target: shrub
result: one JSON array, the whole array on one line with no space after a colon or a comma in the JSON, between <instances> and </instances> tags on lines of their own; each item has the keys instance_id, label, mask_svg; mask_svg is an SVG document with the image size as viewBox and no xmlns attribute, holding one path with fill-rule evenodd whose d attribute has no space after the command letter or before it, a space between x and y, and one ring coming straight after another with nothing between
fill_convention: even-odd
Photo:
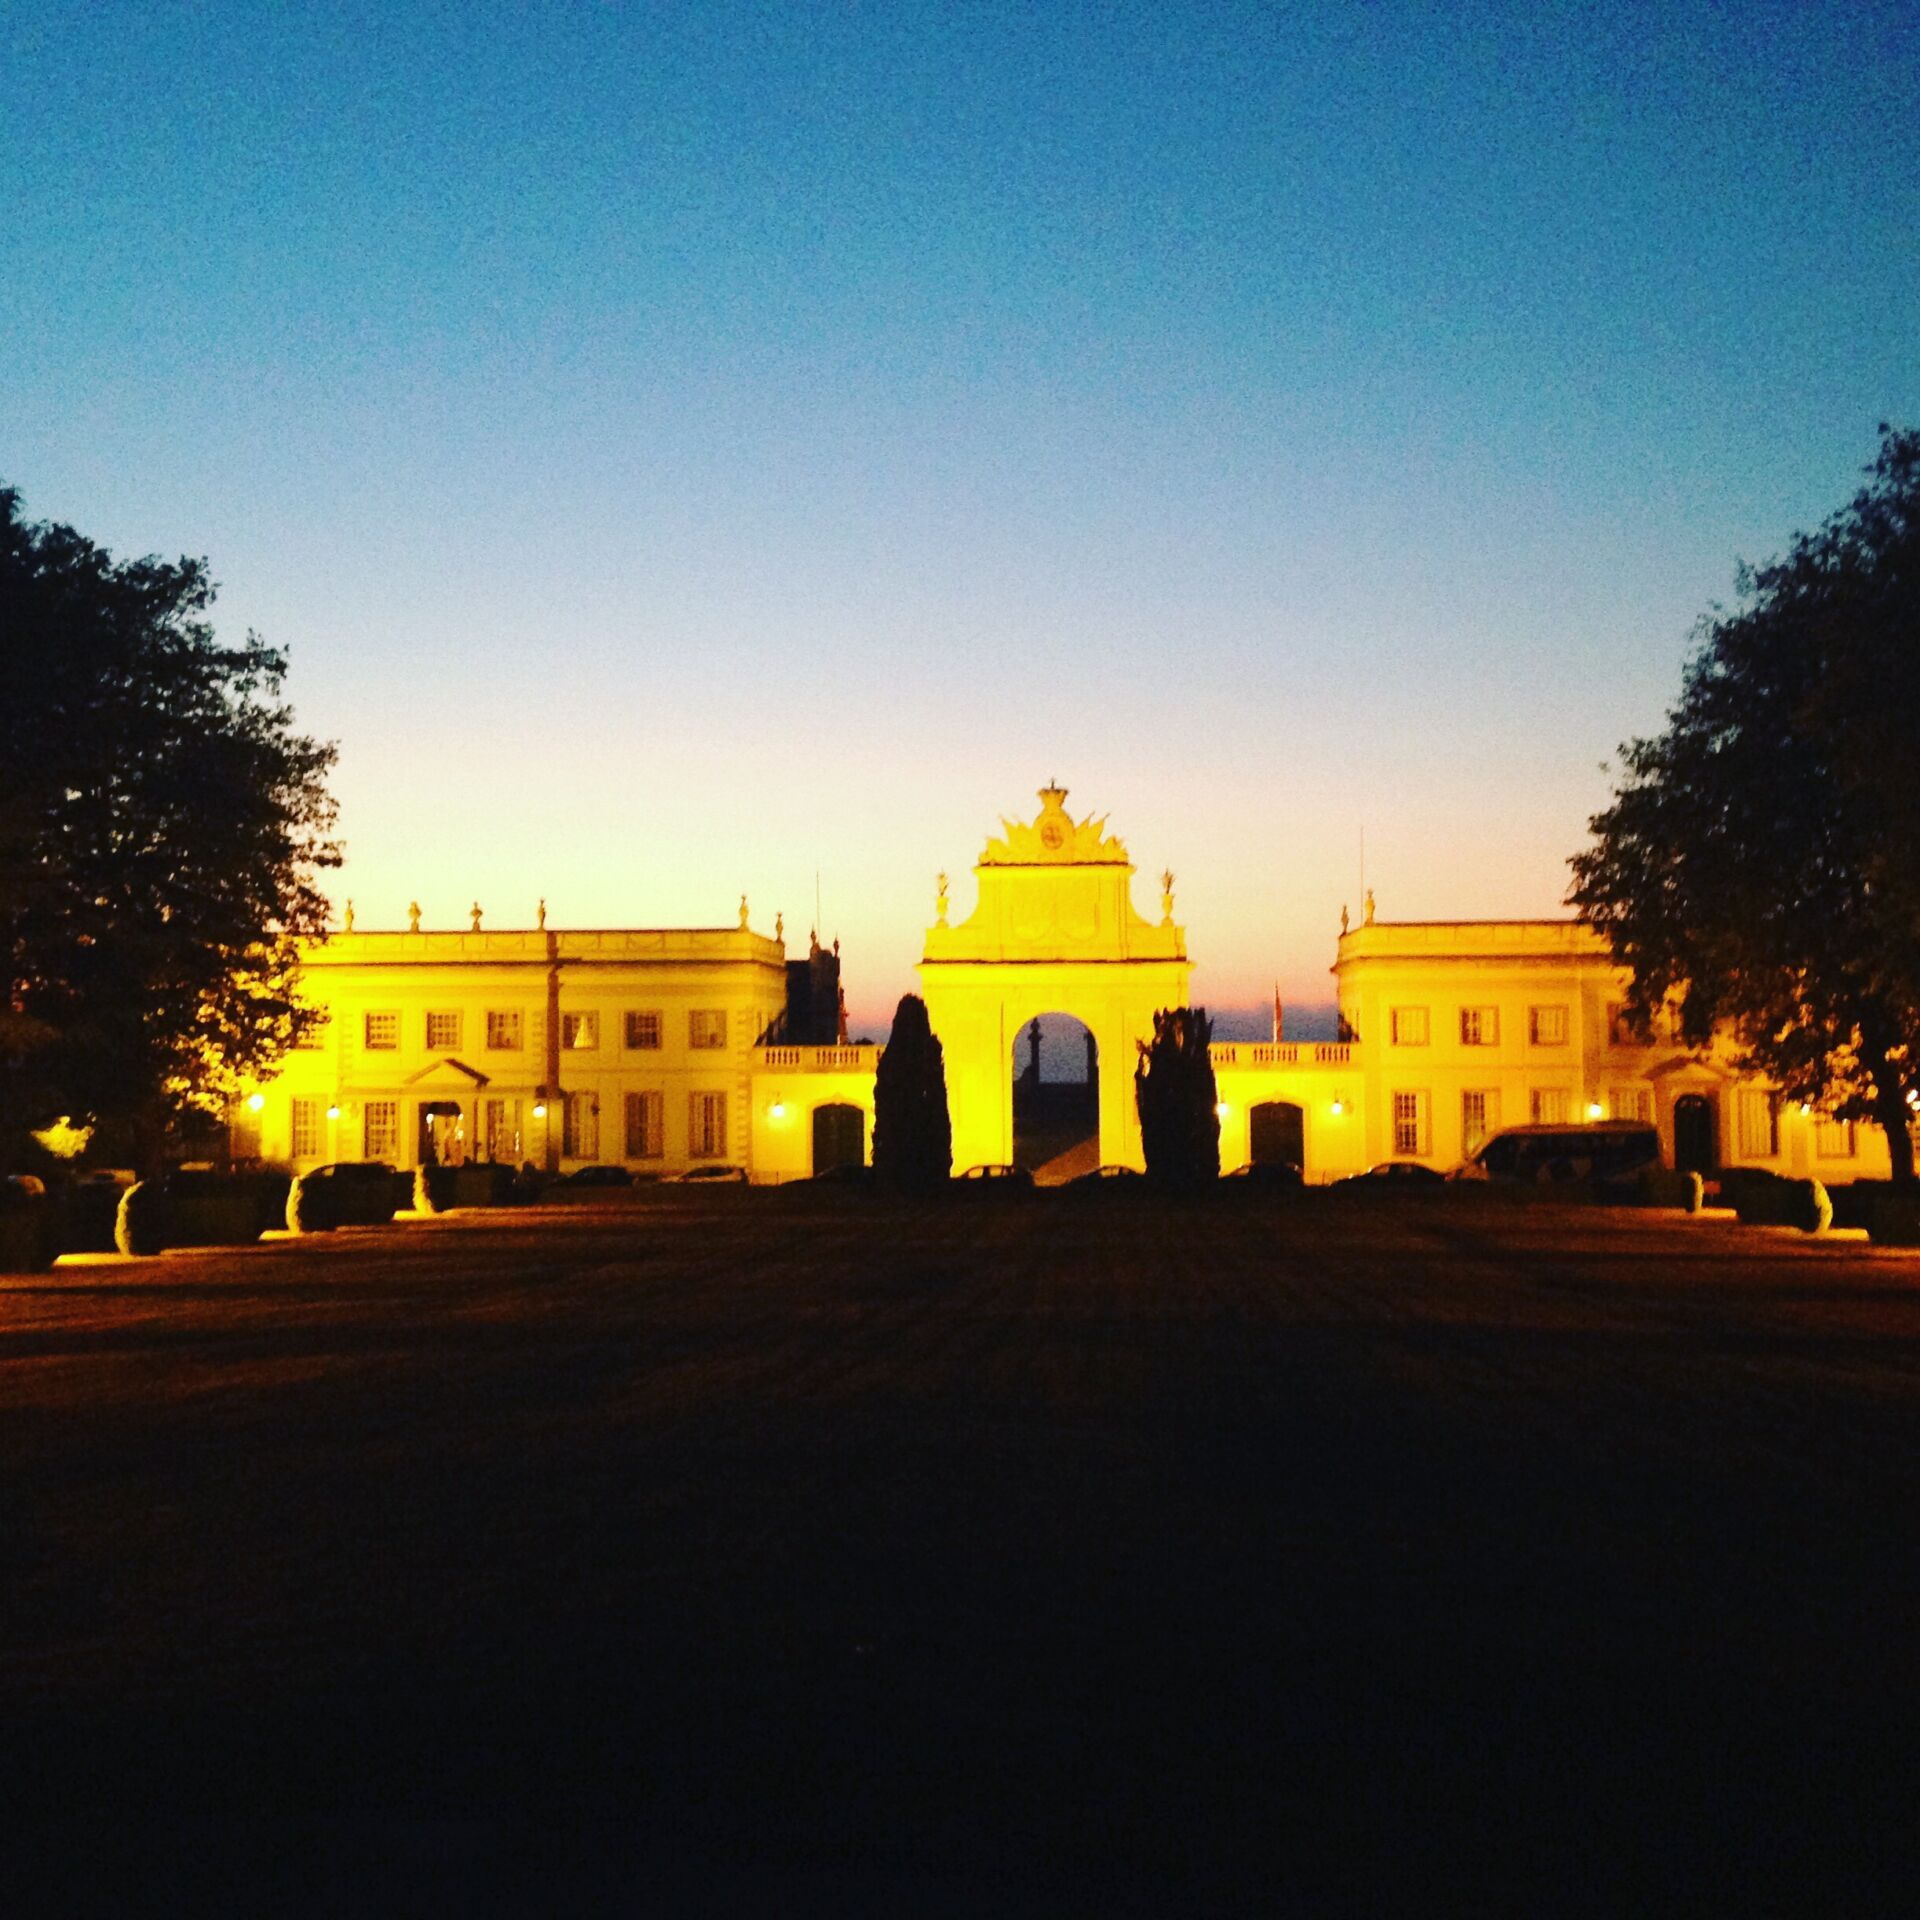
<instances>
[{"instance_id":1,"label":"shrub","mask_svg":"<svg viewBox=\"0 0 1920 1920\"><path fill-rule=\"evenodd\" d=\"M1141 1043L1134 1087L1148 1177L1164 1187L1183 1190L1202 1187L1219 1178L1219 1122L1216 1087L1209 1048L1213 1030L1203 1008L1177 1007L1155 1013L1152 1043Z\"/></svg>"},{"instance_id":2,"label":"shrub","mask_svg":"<svg viewBox=\"0 0 1920 1920\"><path fill-rule=\"evenodd\" d=\"M940 1190L951 1175L952 1143L942 1046L932 1031L924 1002L914 994L899 1000L890 1037L879 1059L874 1088L873 1169L875 1184L898 1191Z\"/></svg>"},{"instance_id":3,"label":"shrub","mask_svg":"<svg viewBox=\"0 0 1920 1920\"><path fill-rule=\"evenodd\" d=\"M339 1224L330 1182L313 1180L309 1174L302 1174L292 1181L287 1202L286 1222L288 1229L297 1234L331 1231Z\"/></svg>"},{"instance_id":4,"label":"shrub","mask_svg":"<svg viewBox=\"0 0 1920 1920\"><path fill-rule=\"evenodd\" d=\"M31 1190L0 1179L0 1272L39 1273L50 1267L59 1250L56 1207L48 1194Z\"/></svg>"},{"instance_id":5,"label":"shrub","mask_svg":"<svg viewBox=\"0 0 1920 1920\"><path fill-rule=\"evenodd\" d=\"M115 1228L115 1244L120 1252L128 1256L149 1257L163 1252L170 1243L171 1205L163 1182L146 1179L126 1189L120 1199Z\"/></svg>"}]
</instances>

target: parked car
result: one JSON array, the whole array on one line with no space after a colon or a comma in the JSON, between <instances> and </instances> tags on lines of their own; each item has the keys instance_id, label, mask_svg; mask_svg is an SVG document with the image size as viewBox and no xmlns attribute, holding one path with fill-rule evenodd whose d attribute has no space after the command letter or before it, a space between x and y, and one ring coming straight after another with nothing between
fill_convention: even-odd
<instances>
[{"instance_id":1,"label":"parked car","mask_svg":"<svg viewBox=\"0 0 1920 1920\"><path fill-rule=\"evenodd\" d=\"M1447 1175L1419 1161L1404 1159L1391 1159L1376 1164L1362 1173L1346 1177L1335 1184L1342 1186L1366 1185L1387 1187L1402 1190L1416 1190L1438 1188L1446 1184Z\"/></svg>"},{"instance_id":2,"label":"parked car","mask_svg":"<svg viewBox=\"0 0 1920 1920\"><path fill-rule=\"evenodd\" d=\"M551 1184L553 1188L627 1188L633 1184L633 1176L626 1168L609 1164L599 1164L582 1167L557 1177Z\"/></svg>"},{"instance_id":3,"label":"parked car","mask_svg":"<svg viewBox=\"0 0 1920 1920\"><path fill-rule=\"evenodd\" d=\"M1455 1179L1527 1184L1589 1180L1625 1182L1661 1165L1658 1131L1649 1124L1629 1122L1594 1122L1582 1124L1542 1124L1505 1128L1495 1134L1455 1172Z\"/></svg>"},{"instance_id":4,"label":"parked car","mask_svg":"<svg viewBox=\"0 0 1920 1920\"><path fill-rule=\"evenodd\" d=\"M749 1175L746 1169L737 1165L713 1164L693 1167L673 1177L679 1183L703 1183L749 1184Z\"/></svg>"},{"instance_id":5,"label":"parked car","mask_svg":"<svg viewBox=\"0 0 1920 1920\"><path fill-rule=\"evenodd\" d=\"M1290 1191L1301 1189L1304 1183L1302 1169L1292 1162L1251 1162L1232 1169L1222 1177L1243 1183L1246 1187Z\"/></svg>"},{"instance_id":6,"label":"parked car","mask_svg":"<svg viewBox=\"0 0 1920 1920\"><path fill-rule=\"evenodd\" d=\"M982 1163L970 1167L955 1178L963 1182L999 1185L1009 1190L1030 1189L1035 1185L1030 1170L1005 1163Z\"/></svg>"},{"instance_id":7,"label":"parked car","mask_svg":"<svg viewBox=\"0 0 1920 1920\"><path fill-rule=\"evenodd\" d=\"M873 1184L873 1171L871 1167L859 1162L844 1162L823 1169L809 1176L809 1184L831 1184L856 1188L867 1188Z\"/></svg>"},{"instance_id":8,"label":"parked car","mask_svg":"<svg viewBox=\"0 0 1920 1920\"><path fill-rule=\"evenodd\" d=\"M1121 1164L1103 1164L1066 1182L1068 1188L1109 1188L1144 1182L1145 1176L1140 1170Z\"/></svg>"}]
</instances>

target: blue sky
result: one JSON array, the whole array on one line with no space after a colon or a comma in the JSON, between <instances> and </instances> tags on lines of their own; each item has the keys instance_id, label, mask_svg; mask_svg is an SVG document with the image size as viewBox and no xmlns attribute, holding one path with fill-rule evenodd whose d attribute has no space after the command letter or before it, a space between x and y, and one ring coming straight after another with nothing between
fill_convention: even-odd
<instances>
[{"instance_id":1,"label":"blue sky","mask_svg":"<svg viewBox=\"0 0 1920 1920\"><path fill-rule=\"evenodd\" d=\"M339 742L347 873L363 924L398 922L409 897L450 925L477 896L497 924L527 921L540 893L563 924L728 923L742 891L804 933L816 874L858 1011L883 1012L911 977L941 867L964 911L984 835L1056 776L1133 846L1145 905L1172 864L1204 999L1322 998L1340 901L1358 903L1360 839L1386 917L1554 912L1615 742L1659 724L1700 611L1850 492L1881 419L1920 421L1920 29L1908 7L726 7L37 8L0 9L0 478L120 552L204 552L224 586L219 618L287 647L302 722Z\"/></svg>"}]
</instances>

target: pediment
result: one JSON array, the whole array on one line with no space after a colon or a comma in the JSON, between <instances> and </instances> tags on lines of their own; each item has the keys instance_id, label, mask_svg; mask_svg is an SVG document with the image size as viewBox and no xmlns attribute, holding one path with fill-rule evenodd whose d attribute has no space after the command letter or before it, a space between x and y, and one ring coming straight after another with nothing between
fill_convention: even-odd
<instances>
[{"instance_id":1,"label":"pediment","mask_svg":"<svg viewBox=\"0 0 1920 1920\"><path fill-rule=\"evenodd\" d=\"M1719 1084L1729 1083L1738 1078L1736 1074L1713 1060L1690 1054L1673 1056L1646 1071L1644 1077L1650 1081L1667 1081L1686 1076Z\"/></svg>"},{"instance_id":2,"label":"pediment","mask_svg":"<svg viewBox=\"0 0 1920 1920\"><path fill-rule=\"evenodd\" d=\"M413 1073L404 1084L411 1086L447 1086L459 1088L482 1087L490 1083L490 1076L451 1056L446 1056Z\"/></svg>"}]
</instances>

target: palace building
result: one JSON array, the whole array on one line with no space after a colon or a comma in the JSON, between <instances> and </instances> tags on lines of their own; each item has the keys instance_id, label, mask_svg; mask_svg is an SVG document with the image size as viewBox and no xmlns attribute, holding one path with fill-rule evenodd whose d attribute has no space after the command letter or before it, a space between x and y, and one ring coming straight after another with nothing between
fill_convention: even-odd
<instances>
[{"instance_id":1,"label":"palace building","mask_svg":"<svg viewBox=\"0 0 1920 1920\"><path fill-rule=\"evenodd\" d=\"M484 931L477 906L466 931L421 930L416 907L405 931L341 930L302 956L302 990L325 1019L234 1114L234 1155L303 1167L336 1160L528 1162L552 1172L606 1162L661 1175L721 1164L774 1183L869 1158L876 1048L846 1039L837 950L788 960L780 922L770 937L752 930L744 898L735 927L678 930L549 930ZM1341 1039L1214 1044L1223 1171L1254 1161L1288 1160L1319 1182L1398 1157L1451 1168L1503 1126L1615 1118L1656 1125L1668 1164L1704 1169L1743 1164L1836 1182L1887 1170L1878 1130L1825 1120L1734 1071L1729 1048L1689 1049L1665 1021L1640 1031L1625 1018L1626 980L1599 935L1572 920L1389 923L1376 918L1370 895L1361 924L1341 927L1335 960ZM1032 821L1004 821L975 864L976 904L965 921L950 925L945 875L918 971L945 1057L956 1169L1015 1158L1014 1055L1038 1015L1068 1013L1086 1025L1090 1077L1085 1164L1143 1165L1131 1080L1137 1043L1151 1038L1154 1011L1187 1002L1190 964L1167 873L1156 921L1135 908L1132 860L1102 819L1069 815L1064 790L1050 784Z\"/></svg>"}]
</instances>

